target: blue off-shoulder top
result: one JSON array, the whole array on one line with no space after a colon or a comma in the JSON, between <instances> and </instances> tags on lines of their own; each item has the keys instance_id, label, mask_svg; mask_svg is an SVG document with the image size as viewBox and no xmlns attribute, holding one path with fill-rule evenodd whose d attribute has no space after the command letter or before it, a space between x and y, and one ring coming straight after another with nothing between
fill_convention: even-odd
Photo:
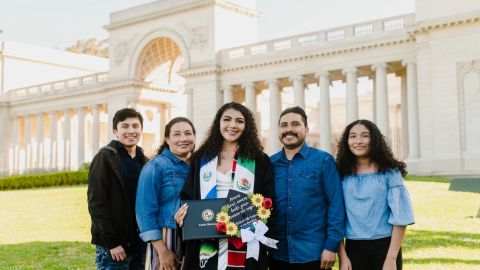
<instances>
[{"instance_id":1,"label":"blue off-shoulder top","mask_svg":"<svg viewBox=\"0 0 480 270\"><path fill-rule=\"evenodd\" d=\"M403 226L414 224L414 217L411 200L408 192L404 184L400 171L391 169L383 173L377 172L345 176L342 182L345 205L347 215L346 234L346 239L359 240L373 240L388 237L392 235L392 230L394 225Z\"/></svg>"}]
</instances>

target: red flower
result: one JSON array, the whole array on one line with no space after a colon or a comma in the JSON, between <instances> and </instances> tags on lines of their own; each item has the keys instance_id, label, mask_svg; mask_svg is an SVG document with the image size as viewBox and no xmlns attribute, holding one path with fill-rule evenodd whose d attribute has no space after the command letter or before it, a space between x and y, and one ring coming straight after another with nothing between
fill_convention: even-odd
<instances>
[{"instance_id":1,"label":"red flower","mask_svg":"<svg viewBox=\"0 0 480 270\"><path fill-rule=\"evenodd\" d=\"M272 204L273 204L271 199L269 198L264 198L263 202L262 203L262 207L266 209L268 209L272 208Z\"/></svg>"},{"instance_id":2,"label":"red flower","mask_svg":"<svg viewBox=\"0 0 480 270\"><path fill-rule=\"evenodd\" d=\"M227 229L226 223L224 222L217 222L217 223L215 227L216 230L220 233L226 233Z\"/></svg>"}]
</instances>

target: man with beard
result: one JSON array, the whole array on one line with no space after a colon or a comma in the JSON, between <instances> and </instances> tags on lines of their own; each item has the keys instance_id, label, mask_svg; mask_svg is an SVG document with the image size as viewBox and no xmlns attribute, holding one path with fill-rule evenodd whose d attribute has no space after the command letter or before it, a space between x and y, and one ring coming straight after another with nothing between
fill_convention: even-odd
<instances>
[{"instance_id":1,"label":"man with beard","mask_svg":"<svg viewBox=\"0 0 480 270\"><path fill-rule=\"evenodd\" d=\"M275 195L273 208L274 217L275 215L272 238L279 240L278 249L270 250L269 267L273 270L280 269L284 270L293 269L329 269L334 265L339 245L344 236L345 229L344 225L345 215L342 187L334 159L329 153L308 146L305 139L309 131L306 112L301 107L293 107L285 110L281 113L279 121L279 138L284 147L281 151L270 157L274 167L275 185Z\"/></svg>"}]
</instances>

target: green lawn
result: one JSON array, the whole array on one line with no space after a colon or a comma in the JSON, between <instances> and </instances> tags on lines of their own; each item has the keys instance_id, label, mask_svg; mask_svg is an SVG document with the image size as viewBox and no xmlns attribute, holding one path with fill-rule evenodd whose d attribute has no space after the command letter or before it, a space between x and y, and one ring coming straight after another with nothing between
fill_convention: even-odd
<instances>
[{"instance_id":1,"label":"green lawn","mask_svg":"<svg viewBox=\"0 0 480 270\"><path fill-rule=\"evenodd\" d=\"M95 269L94 260L94 247L88 243L90 237L89 229L90 223L86 205L86 186L0 192L0 269ZM407 181L406 184L411 194L415 208L416 224L409 227L404 245L404 269L410 270L443 269L480 269L480 218L475 218L480 202L480 194L448 191L448 183Z\"/></svg>"}]
</instances>

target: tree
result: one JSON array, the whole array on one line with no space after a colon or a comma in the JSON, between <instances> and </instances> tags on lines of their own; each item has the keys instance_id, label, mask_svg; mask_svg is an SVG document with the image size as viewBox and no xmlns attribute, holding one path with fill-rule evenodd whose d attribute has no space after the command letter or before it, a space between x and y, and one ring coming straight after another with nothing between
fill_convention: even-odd
<instances>
[{"instance_id":1,"label":"tree","mask_svg":"<svg viewBox=\"0 0 480 270\"><path fill-rule=\"evenodd\" d=\"M98 42L96 38L89 38L91 39L84 40L80 40L74 45L70 47L67 47L66 50L70 52L86 54L91 55L108 58L108 39L100 40Z\"/></svg>"}]
</instances>

